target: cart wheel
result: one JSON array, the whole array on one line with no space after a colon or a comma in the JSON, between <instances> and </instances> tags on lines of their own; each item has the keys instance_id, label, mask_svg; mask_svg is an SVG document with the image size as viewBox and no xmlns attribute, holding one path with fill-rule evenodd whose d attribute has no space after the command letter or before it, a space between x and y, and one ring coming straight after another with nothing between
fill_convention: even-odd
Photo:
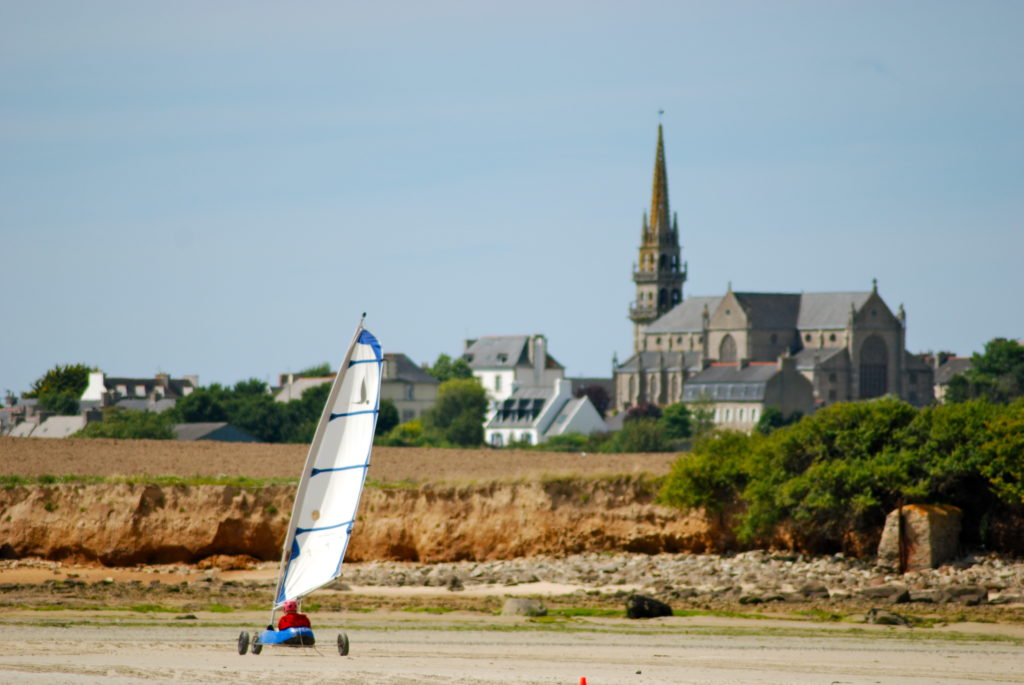
<instances>
[{"instance_id":1,"label":"cart wheel","mask_svg":"<svg viewBox=\"0 0 1024 685\"><path fill-rule=\"evenodd\" d=\"M242 631L238 638L237 647L239 655L245 655L247 652L249 647L250 639L249 633L246 631Z\"/></svg>"},{"instance_id":2,"label":"cart wheel","mask_svg":"<svg viewBox=\"0 0 1024 685\"><path fill-rule=\"evenodd\" d=\"M256 633L253 639L251 650L253 655L259 655L263 648L263 644L259 640L259 633Z\"/></svg>"},{"instance_id":3,"label":"cart wheel","mask_svg":"<svg viewBox=\"0 0 1024 685\"><path fill-rule=\"evenodd\" d=\"M344 656L348 655L349 651L349 640L346 633L342 632L337 635L337 644L339 655Z\"/></svg>"}]
</instances>

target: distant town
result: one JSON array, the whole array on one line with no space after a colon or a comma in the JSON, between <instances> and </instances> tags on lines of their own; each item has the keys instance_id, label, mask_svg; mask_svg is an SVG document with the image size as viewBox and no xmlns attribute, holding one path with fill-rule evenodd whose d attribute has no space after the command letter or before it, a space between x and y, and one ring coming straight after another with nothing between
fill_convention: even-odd
<instances>
[{"instance_id":1,"label":"distant town","mask_svg":"<svg viewBox=\"0 0 1024 685\"><path fill-rule=\"evenodd\" d=\"M433 364L417 363L401 352L384 353L378 440L390 444L488 445L493 447L551 445L583 449L596 443L588 437L619 434L634 417L661 421L664 434L615 445L624 451L673 448L694 435L717 427L749 432L786 424L833 404L893 396L917 408L949 400L950 389L963 398L979 392L971 358L948 352L911 353L906 348L907 315L901 303L894 311L883 298L875 281L864 291L782 293L733 291L712 295L684 295L688 264L683 260L677 216L670 211L663 133L658 125L651 204L639 228L639 247L632 274L636 297L625 314L633 327L633 352L626 360L613 359L610 377L569 378L542 333L485 336L465 341L461 355L440 355ZM275 386L250 379L230 388L201 386L197 376L137 378L108 375L106 371L77 365L59 366L45 373L31 390L6 395L0 414L0 436L50 438L77 436L146 437L185 440L308 442L334 372L325 364L297 373L280 374ZM1020 341L997 339L989 344L1023 349ZM439 401L457 408L438 411Z\"/></svg>"}]
</instances>

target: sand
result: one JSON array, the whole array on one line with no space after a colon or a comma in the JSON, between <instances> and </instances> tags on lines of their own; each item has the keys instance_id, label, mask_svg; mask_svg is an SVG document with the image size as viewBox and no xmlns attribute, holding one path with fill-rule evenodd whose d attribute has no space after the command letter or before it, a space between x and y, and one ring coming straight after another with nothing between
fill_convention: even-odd
<instances>
[{"instance_id":1,"label":"sand","mask_svg":"<svg viewBox=\"0 0 1024 685\"><path fill-rule=\"evenodd\" d=\"M163 682L212 683L357 683L369 685L577 684L585 676L589 685L768 684L918 685L974 682L1024 683L1019 666L1022 654L1020 629L1016 641L982 641L965 637L950 639L957 627L930 631L863 626L855 633L848 627L773 620L748 621L710 617L670 618L635 623L622 619L579 619L550 625L521 618L460 615L434 616L391 614L317 616L318 649L265 648L261 655L237 655L236 642L240 629L255 631L267 618L262 614L201 614L188 622L169 617L145 618L145 625L131 625L132 617L76 612L15 612L5 617L5 648L0 654L0 682L92 684ZM339 629L349 634L351 655L340 657L332 644Z\"/></svg>"}]
</instances>

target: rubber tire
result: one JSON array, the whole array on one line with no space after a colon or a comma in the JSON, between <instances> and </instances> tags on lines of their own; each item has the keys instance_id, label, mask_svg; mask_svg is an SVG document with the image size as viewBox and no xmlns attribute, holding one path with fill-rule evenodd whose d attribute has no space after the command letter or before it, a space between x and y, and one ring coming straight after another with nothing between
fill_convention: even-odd
<instances>
[{"instance_id":1,"label":"rubber tire","mask_svg":"<svg viewBox=\"0 0 1024 685\"><path fill-rule=\"evenodd\" d=\"M349 640L347 634L342 632L337 635L337 641L338 651L340 656L347 656L349 653Z\"/></svg>"},{"instance_id":2,"label":"rubber tire","mask_svg":"<svg viewBox=\"0 0 1024 685\"><path fill-rule=\"evenodd\" d=\"M238 638L237 647L239 655L245 655L248 650L250 642L250 637L248 631L242 631Z\"/></svg>"},{"instance_id":3,"label":"rubber tire","mask_svg":"<svg viewBox=\"0 0 1024 685\"><path fill-rule=\"evenodd\" d=\"M251 647L251 651L253 655L258 655L262 652L263 644L259 640L259 633L257 633L254 638Z\"/></svg>"}]
</instances>

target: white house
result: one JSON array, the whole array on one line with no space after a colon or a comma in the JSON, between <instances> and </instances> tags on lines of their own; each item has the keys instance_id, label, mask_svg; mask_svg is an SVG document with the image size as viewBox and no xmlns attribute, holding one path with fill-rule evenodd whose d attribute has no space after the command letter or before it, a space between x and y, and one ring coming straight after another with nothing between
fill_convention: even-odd
<instances>
[{"instance_id":1,"label":"white house","mask_svg":"<svg viewBox=\"0 0 1024 685\"><path fill-rule=\"evenodd\" d=\"M485 336L478 339L466 340L463 358L486 391L490 405L487 419L494 416L499 404L510 398L516 390L536 389L548 392L555 381L564 378L564 367L547 353L544 335Z\"/></svg>"},{"instance_id":2,"label":"white house","mask_svg":"<svg viewBox=\"0 0 1024 685\"><path fill-rule=\"evenodd\" d=\"M499 402L493 414L485 424L485 441L492 446L501 447L513 442L542 443L553 436L571 433L587 434L607 431L608 427L588 397L584 396L577 398L573 396L571 380L557 377L549 387L518 387L507 397Z\"/></svg>"}]
</instances>

